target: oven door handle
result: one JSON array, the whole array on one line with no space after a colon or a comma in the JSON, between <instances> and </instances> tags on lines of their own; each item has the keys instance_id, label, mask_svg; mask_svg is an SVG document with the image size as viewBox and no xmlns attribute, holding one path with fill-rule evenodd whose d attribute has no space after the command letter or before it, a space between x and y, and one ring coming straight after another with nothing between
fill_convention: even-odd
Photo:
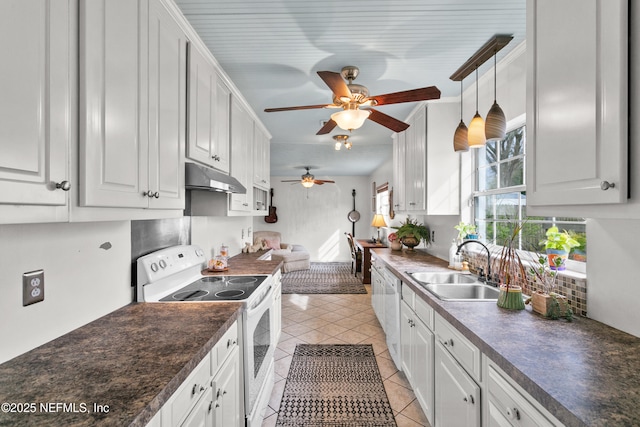
<instances>
[{"instance_id":1,"label":"oven door handle","mask_svg":"<svg viewBox=\"0 0 640 427\"><path fill-rule=\"evenodd\" d=\"M273 285L269 285L268 289L264 293L262 299L261 299L250 306L247 310L248 314L253 312L262 310L265 305L270 305L271 303L272 291Z\"/></svg>"}]
</instances>

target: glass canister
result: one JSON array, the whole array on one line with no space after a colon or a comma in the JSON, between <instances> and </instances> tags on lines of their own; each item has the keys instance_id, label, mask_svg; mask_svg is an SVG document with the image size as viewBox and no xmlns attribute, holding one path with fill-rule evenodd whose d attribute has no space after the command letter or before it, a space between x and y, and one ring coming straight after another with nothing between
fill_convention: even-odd
<instances>
[{"instance_id":1,"label":"glass canister","mask_svg":"<svg viewBox=\"0 0 640 427\"><path fill-rule=\"evenodd\" d=\"M223 243L220 248L220 256L222 256L226 258L228 258L229 254L229 248Z\"/></svg>"}]
</instances>

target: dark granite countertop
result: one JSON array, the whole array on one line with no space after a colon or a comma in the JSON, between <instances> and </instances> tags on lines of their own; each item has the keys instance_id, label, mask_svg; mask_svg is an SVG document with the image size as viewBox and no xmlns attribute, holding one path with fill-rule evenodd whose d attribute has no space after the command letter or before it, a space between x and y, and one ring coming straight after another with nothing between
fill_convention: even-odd
<instances>
[{"instance_id":1,"label":"dark granite countertop","mask_svg":"<svg viewBox=\"0 0 640 427\"><path fill-rule=\"evenodd\" d=\"M13 413L0 411L0 426L92 426L96 425L123 426L144 426L213 347L238 317L242 308L241 303L132 303L37 348L0 365L0 401L19 404L37 404L34 413ZM109 406L109 413L93 412L93 404ZM53 412L44 412L40 404L53 404ZM54 405L58 403L67 405L66 409Z\"/></svg>"},{"instance_id":2,"label":"dark granite countertop","mask_svg":"<svg viewBox=\"0 0 640 427\"><path fill-rule=\"evenodd\" d=\"M524 311L512 311L499 308L494 302L452 302L442 301L432 296L406 273L419 270L447 270L447 262L419 250L412 254L388 249L374 249L376 257L384 262L391 271L406 283L441 315L461 332L532 396L567 426L640 426L640 339L631 335L587 318L577 317L570 323L563 320L548 320L532 312L528 305Z\"/></svg>"},{"instance_id":3,"label":"dark granite countertop","mask_svg":"<svg viewBox=\"0 0 640 427\"><path fill-rule=\"evenodd\" d=\"M260 251L253 253L242 253L234 256L228 259L228 270L220 272L206 270L201 273L208 275L253 275L268 274L273 275L276 271L280 269L283 263L281 260L272 260L268 259L262 260L257 259L264 256L268 253L265 251Z\"/></svg>"}]
</instances>

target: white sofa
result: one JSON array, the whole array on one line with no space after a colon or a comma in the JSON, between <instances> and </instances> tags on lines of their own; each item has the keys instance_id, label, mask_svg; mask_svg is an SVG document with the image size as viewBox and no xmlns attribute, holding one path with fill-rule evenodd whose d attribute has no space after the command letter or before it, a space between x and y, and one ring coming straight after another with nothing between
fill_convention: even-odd
<instances>
[{"instance_id":1,"label":"white sofa","mask_svg":"<svg viewBox=\"0 0 640 427\"><path fill-rule=\"evenodd\" d=\"M307 270L310 268L310 254L303 246L299 245L284 243L281 240L281 235L279 232L271 231L255 231L253 235L254 237L253 241L254 245L264 241L279 242L279 249L271 248L271 258L274 260L279 260L283 261L282 272L284 273L292 271Z\"/></svg>"}]
</instances>

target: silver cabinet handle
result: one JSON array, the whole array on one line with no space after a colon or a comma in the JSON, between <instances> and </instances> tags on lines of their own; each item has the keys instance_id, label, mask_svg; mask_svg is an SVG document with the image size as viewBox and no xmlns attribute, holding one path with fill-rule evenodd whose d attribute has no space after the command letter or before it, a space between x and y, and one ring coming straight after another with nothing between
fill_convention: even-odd
<instances>
[{"instance_id":1,"label":"silver cabinet handle","mask_svg":"<svg viewBox=\"0 0 640 427\"><path fill-rule=\"evenodd\" d=\"M514 409L509 408L508 407L506 412L509 418L519 420L521 419L520 414L518 408L512 408Z\"/></svg>"},{"instance_id":2,"label":"silver cabinet handle","mask_svg":"<svg viewBox=\"0 0 640 427\"><path fill-rule=\"evenodd\" d=\"M600 185L601 190L605 191L609 189L610 188L615 188L615 183L610 183L607 181L602 181Z\"/></svg>"},{"instance_id":3,"label":"silver cabinet handle","mask_svg":"<svg viewBox=\"0 0 640 427\"><path fill-rule=\"evenodd\" d=\"M69 191L71 187L69 182L65 180L63 181L55 184L56 189L60 189L64 191Z\"/></svg>"},{"instance_id":4,"label":"silver cabinet handle","mask_svg":"<svg viewBox=\"0 0 640 427\"><path fill-rule=\"evenodd\" d=\"M464 402L470 402L471 404L475 404L475 400L473 396L471 395L470 394L468 399L466 396L463 399Z\"/></svg>"},{"instance_id":5,"label":"silver cabinet handle","mask_svg":"<svg viewBox=\"0 0 640 427\"><path fill-rule=\"evenodd\" d=\"M454 346L454 342L453 339L448 339L450 340L447 340L443 342L444 346L448 346L452 347Z\"/></svg>"},{"instance_id":6,"label":"silver cabinet handle","mask_svg":"<svg viewBox=\"0 0 640 427\"><path fill-rule=\"evenodd\" d=\"M194 396L197 390L198 384L194 384L192 390L191 395Z\"/></svg>"},{"instance_id":7,"label":"silver cabinet handle","mask_svg":"<svg viewBox=\"0 0 640 427\"><path fill-rule=\"evenodd\" d=\"M143 191L143 196L148 196L146 197L152 198L154 197L154 193L151 191L145 191L144 193Z\"/></svg>"}]
</instances>

